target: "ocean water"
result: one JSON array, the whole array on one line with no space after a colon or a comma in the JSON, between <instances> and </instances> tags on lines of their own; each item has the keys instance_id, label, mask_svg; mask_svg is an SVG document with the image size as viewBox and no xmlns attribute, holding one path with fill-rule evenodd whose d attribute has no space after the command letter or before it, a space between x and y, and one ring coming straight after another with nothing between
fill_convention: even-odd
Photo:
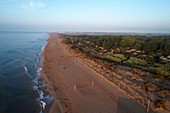
<instances>
[{"instance_id":1,"label":"ocean water","mask_svg":"<svg viewBox=\"0 0 170 113\"><path fill-rule=\"evenodd\" d=\"M43 49L47 43L46 40L49 36L47 33L29 33L9 32L0 32L0 113L37 113L44 112L45 110L46 105L50 103L52 101L52 97L49 96L51 95L46 95L42 92L44 92L47 86L43 85L41 79L40 80L41 72L40 64L41 62L42 56L41 56Z\"/></svg>"}]
</instances>

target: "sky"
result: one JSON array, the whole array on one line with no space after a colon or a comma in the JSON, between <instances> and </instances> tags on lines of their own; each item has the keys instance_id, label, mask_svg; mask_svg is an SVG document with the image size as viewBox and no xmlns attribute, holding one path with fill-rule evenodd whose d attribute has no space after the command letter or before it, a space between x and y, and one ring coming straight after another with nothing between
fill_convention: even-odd
<instances>
[{"instance_id":1,"label":"sky","mask_svg":"<svg viewBox=\"0 0 170 113\"><path fill-rule=\"evenodd\" d=\"M0 0L0 31L78 31L83 32L81 31L88 32L135 32L170 33L170 0Z\"/></svg>"}]
</instances>

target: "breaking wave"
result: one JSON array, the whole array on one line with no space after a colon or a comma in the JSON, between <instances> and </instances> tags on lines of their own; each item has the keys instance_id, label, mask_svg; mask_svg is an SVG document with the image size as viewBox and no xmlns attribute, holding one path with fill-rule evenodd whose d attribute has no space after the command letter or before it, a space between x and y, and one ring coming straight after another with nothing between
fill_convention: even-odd
<instances>
[{"instance_id":1,"label":"breaking wave","mask_svg":"<svg viewBox=\"0 0 170 113\"><path fill-rule=\"evenodd\" d=\"M46 86L45 84L44 86L40 80L42 68L40 66L42 62L42 54L46 45L47 45L47 41L42 48L41 46L41 50L40 53L36 54L35 57L36 62L34 66L35 68L35 76L30 75L29 72L28 68L24 65L23 68L24 66L25 73L28 77L32 79L33 85L33 90L38 92L39 96L36 100L37 100L41 108L41 109L40 113L44 113L43 112L46 107L46 105L50 104L53 100L52 96L48 94L46 94L44 93L47 87Z\"/></svg>"},{"instance_id":2,"label":"breaking wave","mask_svg":"<svg viewBox=\"0 0 170 113\"><path fill-rule=\"evenodd\" d=\"M37 54L36 56L37 62L36 60L37 64L35 65L36 67L35 66L36 71L36 75L34 79L33 80L34 85L33 90L37 91L39 94L39 98L37 98L37 102L38 101L41 108L41 109L40 113L43 113L44 109L45 109L47 104L50 104L53 100L52 96L48 94L45 95L44 93L46 89L46 86L42 84L40 80L42 68L40 66L42 62L42 54L46 45L47 45L47 41L45 44L41 49L41 50L40 54Z\"/></svg>"}]
</instances>

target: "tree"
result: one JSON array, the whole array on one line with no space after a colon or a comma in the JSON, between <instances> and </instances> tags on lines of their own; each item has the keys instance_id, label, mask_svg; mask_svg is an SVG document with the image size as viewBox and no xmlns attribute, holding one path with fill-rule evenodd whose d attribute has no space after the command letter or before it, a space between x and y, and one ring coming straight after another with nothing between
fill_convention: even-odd
<instances>
[{"instance_id":1,"label":"tree","mask_svg":"<svg viewBox=\"0 0 170 113\"><path fill-rule=\"evenodd\" d=\"M134 48L137 50L141 50L141 44L139 43L135 43Z\"/></svg>"},{"instance_id":2,"label":"tree","mask_svg":"<svg viewBox=\"0 0 170 113\"><path fill-rule=\"evenodd\" d=\"M112 45L111 41L108 41L104 40L102 45L104 49L108 50L111 49Z\"/></svg>"},{"instance_id":3,"label":"tree","mask_svg":"<svg viewBox=\"0 0 170 113\"><path fill-rule=\"evenodd\" d=\"M159 39L154 37L152 37L147 40L146 41L144 44L144 51L148 54L152 54L157 50L159 43Z\"/></svg>"},{"instance_id":4,"label":"tree","mask_svg":"<svg viewBox=\"0 0 170 113\"><path fill-rule=\"evenodd\" d=\"M164 51L165 49L165 54L166 56L170 55L170 40L168 40L165 44Z\"/></svg>"},{"instance_id":5,"label":"tree","mask_svg":"<svg viewBox=\"0 0 170 113\"><path fill-rule=\"evenodd\" d=\"M96 45L100 47L101 47L103 43L103 39L101 38L97 39L96 40Z\"/></svg>"},{"instance_id":6,"label":"tree","mask_svg":"<svg viewBox=\"0 0 170 113\"><path fill-rule=\"evenodd\" d=\"M128 37L126 37L122 39L120 43L121 46L124 47L130 47L134 45L135 43L135 39Z\"/></svg>"}]
</instances>

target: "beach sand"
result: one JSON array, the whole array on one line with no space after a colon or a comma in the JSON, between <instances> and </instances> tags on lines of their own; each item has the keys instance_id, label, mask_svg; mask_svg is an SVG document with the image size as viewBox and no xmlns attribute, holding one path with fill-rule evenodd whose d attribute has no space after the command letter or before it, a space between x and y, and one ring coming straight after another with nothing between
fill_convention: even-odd
<instances>
[{"instance_id":1,"label":"beach sand","mask_svg":"<svg viewBox=\"0 0 170 113\"><path fill-rule=\"evenodd\" d=\"M43 70L42 71L42 77L44 82L47 86L47 91L54 97L54 101L50 108L49 113L147 113L145 108L123 92L111 83L104 79L90 68L67 51L67 46L61 43L64 38L59 37L61 36L52 32L49 39L48 38L48 43L44 50L43 55L43 61L41 66Z\"/></svg>"}]
</instances>

